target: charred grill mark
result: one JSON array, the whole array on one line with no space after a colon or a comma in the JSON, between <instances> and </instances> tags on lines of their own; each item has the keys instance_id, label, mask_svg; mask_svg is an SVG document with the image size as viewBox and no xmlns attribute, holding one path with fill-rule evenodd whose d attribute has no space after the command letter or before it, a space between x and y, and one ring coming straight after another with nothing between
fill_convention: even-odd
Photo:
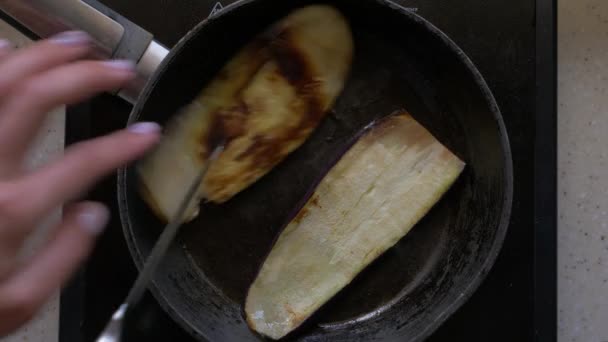
<instances>
[{"instance_id":1,"label":"charred grill mark","mask_svg":"<svg viewBox=\"0 0 608 342\"><path fill-rule=\"evenodd\" d=\"M301 118L299 124L278 136L272 137L257 136L253 137L251 146L236 158L240 160L249 157L254 167L261 168L271 167L280 162L284 155L288 152L285 146L287 142L303 139L318 124L324 113L320 90L320 82L315 79L313 71L310 67L311 63L294 43L295 38L287 27L268 31L262 39L266 41L271 58L276 62L279 70L277 77L285 78L294 88L298 97L302 100L306 113Z\"/></svg>"},{"instance_id":2,"label":"charred grill mark","mask_svg":"<svg viewBox=\"0 0 608 342\"><path fill-rule=\"evenodd\" d=\"M223 142L227 144L231 141L244 133L247 117L250 111L246 103L241 100L235 106L225 109L220 109L216 112L212 114L213 120L210 126L207 138L208 154L216 146Z\"/></svg>"},{"instance_id":3,"label":"charred grill mark","mask_svg":"<svg viewBox=\"0 0 608 342\"><path fill-rule=\"evenodd\" d=\"M249 157L252 165L258 169L271 167L279 163L285 154L284 146L283 142L289 141L288 135L281 138L269 138L261 135L257 135L252 138L252 144L243 152L237 156L237 160L242 160Z\"/></svg>"},{"instance_id":4,"label":"charred grill mark","mask_svg":"<svg viewBox=\"0 0 608 342\"><path fill-rule=\"evenodd\" d=\"M298 223L300 223L303 218L307 216L309 212L310 206L315 206L320 207L318 196L314 195L312 196L308 202L304 205L293 219L291 222Z\"/></svg>"},{"instance_id":5,"label":"charred grill mark","mask_svg":"<svg viewBox=\"0 0 608 342\"><path fill-rule=\"evenodd\" d=\"M252 82L254 77L265 64L269 58L267 46L263 41L256 39L246 49L253 60L258 60L258 64L251 74L251 77L234 93L234 98L238 99L238 103L230 108L219 107L210 114L213 120L206 135L203 135L201 143L206 148L201 156L203 160L208 158L214 147L223 142L227 145L234 139L244 134L247 117L251 111L249 107L242 99L242 94ZM223 82L229 81L230 75L226 67L220 70L216 76L216 80Z\"/></svg>"},{"instance_id":6,"label":"charred grill mark","mask_svg":"<svg viewBox=\"0 0 608 342\"><path fill-rule=\"evenodd\" d=\"M297 94L306 104L306 109L307 115L303 116L299 126L294 129L288 136L300 135L298 133L307 127L315 127L322 117L324 112L321 100L320 83L314 76L314 72L310 67L311 63L303 53L298 48L294 43L295 38L291 32L287 29L283 29L278 33L274 43L270 45L270 53L272 57L277 63L281 74L295 89Z\"/></svg>"},{"instance_id":7,"label":"charred grill mark","mask_svg":"<svg viewBox=\"0 0 608 342\"><path fill-rule=\"evenodd\" d=\"M255 135L251 140L252 140L252 142L248 148L237 156L237 160L242 160L248 156L248 155L252 154L257 150L258 150L263 146L265 145L264 141L266 140L263 136L259 135Z\"/></svg>"},{"instance_id":8,"label":"charred grill mark","mask_svg":"<svg viewBox=\"0 0 608 342\"><path fill-rule=\"evenodd\" d=\"M236 105L228 109L218 112L216 116L223 124L224 132L226 139L231 140L239 136L244 134L245 124L248 114L249 116L250 111L249 107L244 101L240 100Z\"/></svg>"},{"instance_id":9,"label":"charred grill mark","mask_svg":"<svg viewBox=\"0 0 608 342\"><path fill-rule=\"evenodd\" d=\"M307 206L304 206L297 214L291 222L298 224L302 221L302 219L308 215L309 210Z\"/></svg>"},{"instance_id":10,"label":"charred grill mark","mask_svg":"<svg viewBox=\"0 0 608 342\"><path fill-rule=\"evenodd\" d=\"M279 67L281 73L288 81L291 84L299 90L312 80L312 76L308 67L306 59L302 54L293 44L293 39L289 30L283 30L277 37L275 41L270 44L270 51L272 56L276 61Z\"/></svg>"},{"instance_id":11,"label":"charred grill mark","mask_svg":"<svg viewBox=\"0 0 608 342\"><path fill-rule=\"evenodd\" d=\"M321 95L319 82L315 79L313 70L310 69L310 62L294 43L295 38L289 29L284 29L276 34L276 38L270 43L269 47L271 56L276 62L279 68L281 74L296 90L297 94L307 101L308 107L309 120L314 120L315 123L323 113L323 109L319 99Z\"/></svg>"},{"instance_id":12,"label":"charred grill mark","mask_svg":"<svg viewBox=\"0 0 608 342\"><path fill-rule=\"evenodd\" d=\"M292 308L289 304L284 304L285 311L286 311L291 318L292 320L292 324L296 325L300 323L304 318L305 317L303 317L297 313L297 311Z\"/></svg>"},{"instance_id":13,"label":"charred grill mark","mask_svg":"<svg viewBox=\"0 0 608 342\"><path fill-rule=\"evenodd\" d=\"M294 142L302 142L322 118L324 113L320 83L315 77L314 72L311 68L311 62L295 43L296 38L288 28L283 27L268 31L254 42L257 48L263 45L264 53L268 55L270 60L274 61L278 67L278 73L269 76L271 80L285 79L294 89L298 98L292 110L306 115L300 115L300 121L292 127L277 131L271 136L260 134L253 136L247 149L236 157L236 161L247 161L251 170L265 170L275 166L295 147ZM214 113L214 124L211 128L219 133L209 134L208 144L215 143L224 136L226 131L232 132L232 138L245 134L242 130L245 126L238 123L244 123L248 114L256 109L249 103L244 103L240 95L251 83L252 77L236 95L242 100L239 105L232 108ZM250 174L242 174L237 177L243 181L256 176L257 172ZM237 127L231 127L233 118Z\"/></svg>"}]
</instances>

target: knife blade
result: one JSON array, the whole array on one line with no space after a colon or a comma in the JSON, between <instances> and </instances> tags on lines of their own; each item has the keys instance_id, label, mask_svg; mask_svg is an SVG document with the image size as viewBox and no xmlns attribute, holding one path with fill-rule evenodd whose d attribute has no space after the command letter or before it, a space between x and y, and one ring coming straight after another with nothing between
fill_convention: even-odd
<instances>
[{"instance_id":1,"label":"knife blade","mask_svg":"<svg viewBox=\"0 0 608 342\"><path fill-rule=\"evenodd\" d=\"M182 224L183 217L186 211L195 195L211 164L219 155L223 150L226 145L222 142L215 147L207 161L188 189L175 214L165 227L149 255L134 284L130 290L125 300L113 315L110 321L96 342L115 342L120 341L123 319L129 307L133 306L140 300L144 293L157 268L175 237L179 228Z\"/></svg>"}]
</instances>

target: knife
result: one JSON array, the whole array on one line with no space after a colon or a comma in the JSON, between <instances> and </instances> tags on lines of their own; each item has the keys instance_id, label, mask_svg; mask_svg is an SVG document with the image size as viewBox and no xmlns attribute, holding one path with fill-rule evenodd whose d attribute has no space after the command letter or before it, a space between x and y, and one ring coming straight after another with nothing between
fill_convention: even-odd
<instances>
[{"instance_id":1,"label":"knife","mask_svg":"<svg viewBox=\"0 0 608 342\"><path fill-rule=\"evenodd\" d=\"M217 158L224 148L224 143L220 143L214 149L204 166L190 186L172 219L168 223L154 246L145 263L134 284L130 290L125 300L114 313L109 322L96 341L99 342L119 342L121 339L123 322L126 313L128 309L136 304L142 297L154 273L168 249L182 223L183 217L185 212L189 206L208 170L211 163Z\"/></svg>"}]
</instances>

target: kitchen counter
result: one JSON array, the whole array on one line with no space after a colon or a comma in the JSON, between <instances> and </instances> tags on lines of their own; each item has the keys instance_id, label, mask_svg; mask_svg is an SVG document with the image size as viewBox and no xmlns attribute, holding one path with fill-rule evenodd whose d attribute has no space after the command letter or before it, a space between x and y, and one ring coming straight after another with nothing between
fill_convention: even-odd
<instances>
[{"instance_id":1,"label":"kitchen counter","mask_svg":"<svg viewBox=\"0 0 608 342\"><path fill-rule=\"evenodd\" d=\"M559 198L558 287L559 297L558 309L559 341L603 342L608 340L608 276L608 133L608 39L608 2L601 0L559 0L559 91L559 118L558 123L559 145ZM56 341L58 328L58 301L56 296L41 312L33 322L14 335L0 341L5 342L28 341ZM60 109L53 112L44 128L39 142L32 152L30 160L33 166L61 154L64 134L64 111ZM0 21L0 36L9 38L21 45L29 41Z\"/></svg>"},{"instance_id":2,"label":"kitchen counter","mask_svg":"<svg viewBox=\"0 0 608 342\"><path fill-rule=\"evenodd\" d=\"M40 131L40 135L31 150L27 159L27 163L30 168L34 168L60 156L63 152L65 131L65 108L58 108L51 113ZM59 294L58 292L30 323L14 334L5 338L0 338L0 342L18 342L25 341L36 342L40 341L53 342L58 340ZM60 212L56 212L36 230L35 234L25 247L24 254L26 256L34 252L47 236L48 228L58 220ZM0 38L6 38L19 48L31 43L31 41L0 19Z\"/></svg>"},{"instance_id":3,"label":"kitchen counter","mask_svg":"<svg viewBox=\"0 0 608 342\"><path fill-rule=\"evenodd\" d=\"M559 221L558 253L559 331L560 341L608 341L608 230L608 67L608 2L601 0L559 0L559 73L558 77L559 121L558 129L559 141L558 168L559 190L558 203Z\"/></svg>"}]
</instances>

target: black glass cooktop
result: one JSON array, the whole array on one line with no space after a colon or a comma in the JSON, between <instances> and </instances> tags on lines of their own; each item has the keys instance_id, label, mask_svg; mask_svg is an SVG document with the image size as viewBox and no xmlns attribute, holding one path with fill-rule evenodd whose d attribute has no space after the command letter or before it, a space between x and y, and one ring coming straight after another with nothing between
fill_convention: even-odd
<instances>
[{"instance_id":1,"label":"black glass cooktop","mask_svg":"<svg viewBox=\"0 0 608 342\"><path fill-rule=\"evenodd\" d=\"M485 77L499 104L507 127L514 158L515 182L514 202L510 228L503 248L494 267L478 291L431 337L429 341L506 341L555 340L555 107L554 2L543 0L469 0L453 1L431 0L397 0L396 2L422 15L448 34L470 57ZM125 244L118 218L114 177L110 177L90 192L89 197L107 203L114 213L109 229L99 243L90 261L62 294L60 341L93 341L113 311L124 298L136 275L136 271ZM105 0L104 3L151 32L165 45L171 46L188 30L214 10L219 10L232 1L188 0L173 1L157 0ZM125 126L130 106L119 99L106 94L68 110L67 139L71 143ZM127 333L127 341L188 341L192 340L162 310L151 295L147 295L138 309L137 319L130 323Z\"/></svg>"}]
</instances>

